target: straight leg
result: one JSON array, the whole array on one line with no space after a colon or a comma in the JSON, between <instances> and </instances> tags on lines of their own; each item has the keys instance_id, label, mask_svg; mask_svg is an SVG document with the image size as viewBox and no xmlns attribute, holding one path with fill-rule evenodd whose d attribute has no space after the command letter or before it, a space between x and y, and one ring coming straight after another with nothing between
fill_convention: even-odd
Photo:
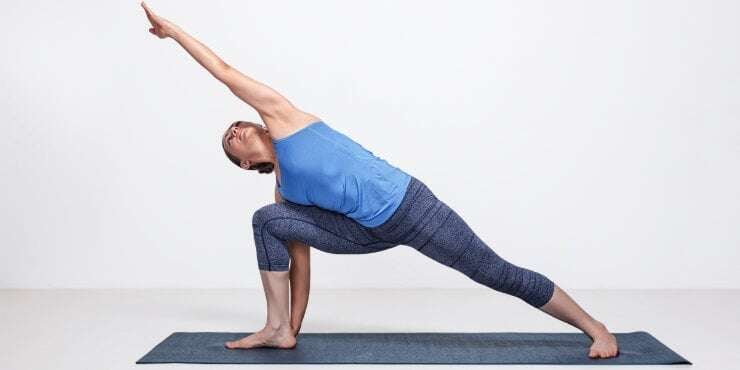
<instances>
[{"instance_id":1,"label":"straight leg","mask_svg":"<svg viewBox=\"0 0 740 370\"><path fill-rule=\"evenodd\" d=\"M435 197L428 209L436 209L436 212L430 212L430 222L417 222L422 225L408 244L423 254L447 266L457 270L479 283L500 292L518 297L530 305L556 318L580 329L592 338L593 342L588 356L605 358L616 356L618 352L616 338L607 330L606 326L589 315L559 287L543 274L513 264L501 257L479 238L461 217L455 211Z\"/></svg>"}]
</instances>

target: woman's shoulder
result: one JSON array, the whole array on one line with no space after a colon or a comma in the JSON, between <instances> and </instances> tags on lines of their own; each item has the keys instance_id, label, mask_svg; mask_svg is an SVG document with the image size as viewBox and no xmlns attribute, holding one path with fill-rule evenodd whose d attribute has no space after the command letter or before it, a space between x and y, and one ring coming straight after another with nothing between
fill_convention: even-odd
<instances>
[{"instance_id":1,"label":"woman's shoulder","mask_svg":"<svg viewBox=\"0 0 740 370\"><path fill-rule=\"evenodd\" d=\"M276 118L268 118L264 119L265 123L268 127L268 132L273 140L281 140L315 123L322 121L321 118L309 113L297 110L289 113L280 113L281 116Z\"/></svg>"}]
</instances>

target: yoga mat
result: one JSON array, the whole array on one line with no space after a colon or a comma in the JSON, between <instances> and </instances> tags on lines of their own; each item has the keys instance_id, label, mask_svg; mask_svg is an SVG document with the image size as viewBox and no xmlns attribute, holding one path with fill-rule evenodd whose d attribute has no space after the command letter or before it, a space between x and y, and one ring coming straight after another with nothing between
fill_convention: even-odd
<instances>
[{"instance_id":1,"label":"yoga mat","mask_svg":"<svg viewBox=\"0 0 740 370\"><path fill-rule=\"evenodd\" d=\"M614 333L620 346L620 356L606 359L592 359L587 356L592 341L585 333L543 333L485 332L475 333L457 332L365 333L300 333L297 338L297 346L292 349L263 348L241 349L229 349L224 346L225 341L236 340L253 333L200 332L174 332L135 363L139 364L162 363L234 364L591 364L613 365L618 364L692 364L646 332L638 331L627 333Z\"/></svg>"}]
</instances>

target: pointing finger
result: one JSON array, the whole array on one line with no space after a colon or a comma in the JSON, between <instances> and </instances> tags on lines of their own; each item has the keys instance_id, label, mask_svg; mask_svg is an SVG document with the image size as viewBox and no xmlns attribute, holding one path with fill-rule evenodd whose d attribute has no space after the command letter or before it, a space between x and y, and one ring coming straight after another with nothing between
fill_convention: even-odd
<instances>
[{"instance_id":1,"label":"pointing finger","mask_svg":"<svg viewBox=\"0 0 740 370\"><path fill-rule=\"evenodd\" d=\"M145 4L146 3L142 1L141 3L140 3L143 8L144 8L147 13L151 13L151 9Z\"/></svg>"},{"instance_id":2,"label":"pointing finger","mask_svg":"<svg viewBox=\"0 0 740 370\"><path fill-rule=\"evenodd\" d=\"M143 1L141 4L144 9L147 16L151 23L154 25L157 23L156 20L156 16L148 7Z\"/></svg>"}]
</instances>

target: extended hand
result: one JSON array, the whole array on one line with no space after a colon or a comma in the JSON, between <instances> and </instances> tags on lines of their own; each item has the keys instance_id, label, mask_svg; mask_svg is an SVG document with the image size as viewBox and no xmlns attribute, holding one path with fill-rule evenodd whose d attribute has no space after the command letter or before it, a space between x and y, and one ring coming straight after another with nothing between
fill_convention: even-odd
<instances>
[{"instance_id":1,"label":"extended hand","mask_svg":"<svg viewBox=\"0 0 740 370\"><path fill-rule=\"evenodd\" d=\"M163 18L158 16L142 1L141 5L144 9L147 17L151 23L153 27L149 29L149 32L157 36L161 39L165 38L170 37L180 28L175 24Z\"/></svg>"}]
</instances>

